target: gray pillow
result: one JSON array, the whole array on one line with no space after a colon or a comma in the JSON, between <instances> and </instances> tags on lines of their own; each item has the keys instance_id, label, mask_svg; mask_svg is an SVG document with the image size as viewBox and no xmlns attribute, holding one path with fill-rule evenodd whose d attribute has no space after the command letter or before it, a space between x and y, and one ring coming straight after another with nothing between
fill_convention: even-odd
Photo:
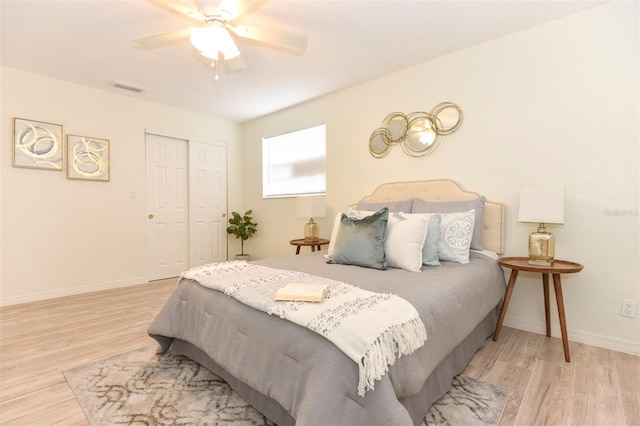
<instances>
[{"instance_id":1,"label":"gray pillow","mask_svg":"<svg viewBox=\"0 0 640 426\"><path fill-rule=\"evenodd\" d=\"M413 199L408 200L383 202L374 203L370 203L359 201L357 205L357 210L374 211L378 211L387 206L389 212L399 212L410 213L413 205Z\"/></svg>"},{"instance_id":2,"label":"gray pillow","mask_svg":"<svg viewBox=\"0 0 640 426\"><path fill-rule=\"evenodd\" d=\"M419 199L414 199L411 213L456 213L465 212L472 209L475 210L475 216L473 234L470 248L476 250L483 250L483 235L482 216L486 198L483 196L471 200L439 202L427 201Z\"/></svg>"},{"instance_id":3,"label":"gray pillow","mask_svg":"<svg viewBox=\"0 0 640 426\"><path fill-rule=\"evenodd\" d=\"M333 252L328 263L345 264L354 265L382 270L386 270L387 266L384 248L388 218L388 211L386 207L373 214L361 219L352 218L343 213L336 236Z\"/></svg>"}]
</instances>

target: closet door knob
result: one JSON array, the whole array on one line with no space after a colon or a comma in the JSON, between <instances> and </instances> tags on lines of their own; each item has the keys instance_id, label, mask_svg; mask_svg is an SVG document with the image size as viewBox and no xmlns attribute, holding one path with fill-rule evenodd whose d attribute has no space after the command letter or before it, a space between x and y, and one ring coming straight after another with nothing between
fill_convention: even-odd
<instances>
[{"instance_id":1,"label":"closet door knob","mask_svg":"<svg viewBox=\"0 0 640 426\"><path fill-rule=\"evenodd\" d=\"M154 215L153 214L149 214L148 217L148 219L153 219L154 217Z\"/></svg>"}]
</instances>

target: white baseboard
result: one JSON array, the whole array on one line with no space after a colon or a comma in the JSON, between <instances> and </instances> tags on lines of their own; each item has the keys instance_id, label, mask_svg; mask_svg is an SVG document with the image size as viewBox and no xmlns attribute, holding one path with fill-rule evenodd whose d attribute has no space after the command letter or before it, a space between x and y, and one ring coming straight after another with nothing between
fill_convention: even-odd
<instances>
[{"instance_id":1,"label":"white baseboard","mask_svg":"<svg viewBox=\"0 0 640 426\"><path fill-rule=\"evenodd\" d=\"M567 329L569 341L581 343L634 355L640 355L640 342L636 342L628 340L620 339L573 329ZM546 325L543 323L531 322L514 319L509 319L505 318L503 325L514 328L539 334L546 335ZM551 336L561 338L561 331L559 325L551 325Z\"/></svg>"},{"instance_id":2,"label":"white baseboard","mask_svg":"<svg viewBox=\"0 0 640 426\"><path fill-rule=\"evenodd\" d=\"M137 277L121 280L80 286L33 293L18 296L8 297L4 297L0 296L0 306L6 306L37 301L75 295L123 287L148 283L148 277Z\"/></svg>"}]
</instances>

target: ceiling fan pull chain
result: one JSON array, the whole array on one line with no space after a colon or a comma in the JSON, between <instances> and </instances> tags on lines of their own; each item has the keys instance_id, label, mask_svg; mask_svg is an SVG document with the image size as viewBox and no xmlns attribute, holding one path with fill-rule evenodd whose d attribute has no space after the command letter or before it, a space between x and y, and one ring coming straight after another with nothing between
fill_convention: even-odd
<instances>
[{"instance_id":1,"label":"ceiling fan pull chain","mask_svg":"<svg viewBox=\"0 0 640 426\"><path fill-rule=\"evenodd\" d=\"M211 68L214 68L215 72L214 80L217 81L219 80L218 70L217 61L215 58L211 63Z\"/></svg>"}]
</instances>

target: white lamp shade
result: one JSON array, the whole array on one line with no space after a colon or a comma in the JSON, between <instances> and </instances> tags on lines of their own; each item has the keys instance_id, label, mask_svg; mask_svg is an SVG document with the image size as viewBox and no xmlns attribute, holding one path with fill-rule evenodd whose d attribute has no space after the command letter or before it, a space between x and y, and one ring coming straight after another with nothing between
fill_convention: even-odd
<instances>
[{"instance_id":1,"label":"white lamp shade","mask_svg":"<svg viewBox=\"0 0 640 426\"><path fill-rule=\"evenodd\" d=\"M303 218L318 218L325 217L326 213L326 196L303 196L301 197L297 197L296 203L297 205L297 216Z\"/></svg>"},{"instance_id":2,"label":"white lamp shade","mask_svg":"<svg viewBox=\"0 0 640 426\"><path fill-rule=\"evenodd\" d=\"M566 189L564 186L530 186L521 188L518 221L523 222L558 224L564 224L565 199Z\"/></svg>"}]
</instances>

